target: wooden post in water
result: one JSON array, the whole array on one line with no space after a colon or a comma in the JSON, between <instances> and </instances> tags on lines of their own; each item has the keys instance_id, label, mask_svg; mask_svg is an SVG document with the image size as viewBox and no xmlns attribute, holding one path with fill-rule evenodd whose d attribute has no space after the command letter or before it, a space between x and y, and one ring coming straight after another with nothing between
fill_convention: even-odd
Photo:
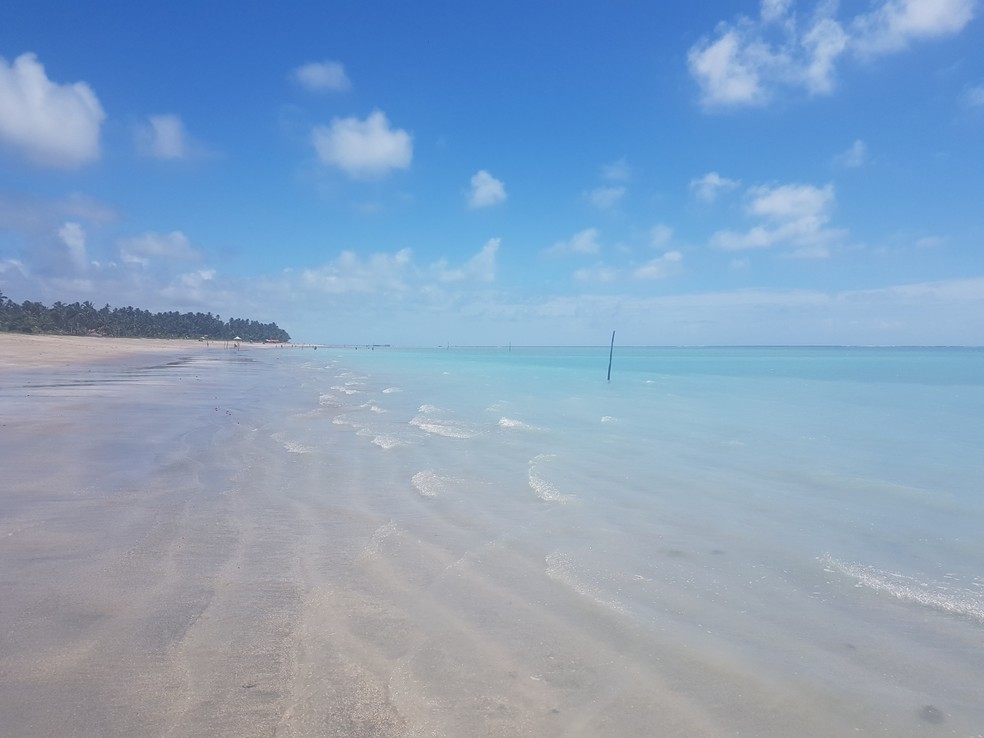
<instances>
[{"instance_id":1,"label":"wooden post in water","mask_svg":"<svg viewBox=\"0 0 984 738\"><path fill-rule=\"evenodd\" d=\"M611 382L610 381L611 375L612 362L614 343L615 335L615 331L613 330L611 341L610 354L608 369L607 381Z\"/></svg>"}]
</instances>

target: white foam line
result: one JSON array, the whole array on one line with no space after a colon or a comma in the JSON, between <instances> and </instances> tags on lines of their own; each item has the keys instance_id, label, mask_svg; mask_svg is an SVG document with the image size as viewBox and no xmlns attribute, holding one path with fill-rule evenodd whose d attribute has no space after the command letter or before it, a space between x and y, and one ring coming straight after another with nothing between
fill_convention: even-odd
<instances>
[{"instance_id":1,"label":"white foam line","mask_svg":"<svg viewBox=\"0 0 984 738\"><path fill-rule=\"evenodd\" d=\"M449 438L460 439L467 439L475 437L479 433L461 426L450 423L434 422L429 421L417 416L411 420L409 424L418 428L424 432Z\"/></svg>"},{"instance_id":2,"label":"white foam line","mask_svg":"<svg viewBox=\"0 0 984 738\"><path fill-rule=\"evenodd\" d=\"M406 444L397 437L386 435L377 435L372 439L372 443L378 446L384 450L388 450L400 446L405 445Z\"/></svg>"},{"instance_id":3,"label":"white foam line","mask_svg":"<svg viewBox=\"0 0 984 738\"><path fill-rule=\"evenodd\" d=\"M528 481L529 486L540 499L546 502L559 502L564 503L573 499L573 496L564 494L554 485L542 477L538 470L539 464L544 461L548 461L556 457L555 455L545 454L540 454L529 462Z\"/></svg>"},{"instance_id":4,"label":"white foam line","mask_svg":"<svg viewBox=\"0 0 984 738\"><path fill-rule=\"evenodd\" d=\"M971 618L984 624L984 601L974 592L952 587L922 582L902 574L889 572L860 564L839 561L828 554L818 559L829 571L838 572L857 580L857 586L867 588L873 591L888 594L899 600L917 604L944 612Z\"/></svg>"},{"instance_id":5,"label":"white foam line","mask_svg":"<svg viewBox=\"0 0 984 738\"><path fill-rule=\"evenodd\" d=\"M513 419L506 417L501 417L497 424L500 428L510 429L527 430L536 431L540 429L525 423L519 420Z\"/></svg>"},{"instance_id":6,"label":"white foam line","mask_svg":"<svg viewBox=\"0 0 984 738\"><path fill-rule=\"evenodd\" d=\"M545 559L547 576L568 586L576 592L603 606L621 614L625 613L625 606L616 599L598 591L583 580L575 575L576 566L572 555L556 551L547 555Z\"/></svg>"}]
</instances>

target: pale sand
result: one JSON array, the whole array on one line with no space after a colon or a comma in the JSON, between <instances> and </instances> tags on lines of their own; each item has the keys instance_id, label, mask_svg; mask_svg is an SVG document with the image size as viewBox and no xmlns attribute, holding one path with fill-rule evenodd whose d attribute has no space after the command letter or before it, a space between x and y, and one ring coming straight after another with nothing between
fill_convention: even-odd
<instances>
[{"instance_id":1,"label":"pale sand","mask_svg":"<svg viewBox=\"0 0 984 738\"><path fill-rule=\"evenodd\" d=\"M296 458L255 430L273 420L265 372L246 355L253 346L235 351L216 343L18 336L1 335L4 368L0 376L0 736L392 736L409 734L388 695L387 679L359 643L343 652L348 596L330 599L331 588L345 580L345 567L326 563L355 558L349 547L370 536L377 523L325 513L321 479L315 484L297 478Z\"/></svg>"},{"instance_id":2,"label":"pale sand","mask_svg":"<svg viewBox=\"0 0 984 738\"><path fill-rule=\"evenodd\" d=\"M0 368L67 367L94 362L112 361L156 353L190 352L197 353L207 348L205 343L193 340L138 339L72 336L34 335L0 332ZM222 348L227 342L213 342L209 346Z\"/></svg>"}]
</instances>

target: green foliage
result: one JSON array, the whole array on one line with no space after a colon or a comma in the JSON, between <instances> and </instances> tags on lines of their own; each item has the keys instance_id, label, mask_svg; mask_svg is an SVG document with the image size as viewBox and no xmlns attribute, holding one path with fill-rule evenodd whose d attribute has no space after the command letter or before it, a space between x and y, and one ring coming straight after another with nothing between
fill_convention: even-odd
<instances>
[{"instance_id":1,"label":"green foliage","mask_svg":"<svg viewBox=\"0 0 984 738\"><path fill-rule=\"evenodd\" d=\"M248 319L233 318L223 323L220 316L207 313L150 312L131 307L113 308L107 305L97 310L92 302L65 304L59 301L48 308L41 303L26 301L19 305L0 293L0 331L28 333L52 333L68 335L87 335L94 334L118 337L171 338L206 338L210 340L231 340L238 337L245 341L275 340L279 342L290 341L290 335L274 323L262 323Z\"/></svg>"}]
</instances>

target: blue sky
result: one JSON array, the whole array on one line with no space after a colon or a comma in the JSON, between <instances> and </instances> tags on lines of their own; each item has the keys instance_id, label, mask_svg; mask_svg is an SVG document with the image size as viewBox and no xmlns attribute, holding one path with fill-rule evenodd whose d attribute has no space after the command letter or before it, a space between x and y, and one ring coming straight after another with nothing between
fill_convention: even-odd
<instances>
[{"instance_id":1,"label":"blue sky","mask_svg":"<svg viewBox=\"0 0 984 738\"><path fill-rule=\"evenodd\" d=\"M984 31L979 0L732 1L699 3L347 2L75 3L9 0L0 27L0 291L15 300L82 301L277 321L298 340L408 344L604 344L613 329L628 344L984 344Z\"/></svg>"}]
</instances>

